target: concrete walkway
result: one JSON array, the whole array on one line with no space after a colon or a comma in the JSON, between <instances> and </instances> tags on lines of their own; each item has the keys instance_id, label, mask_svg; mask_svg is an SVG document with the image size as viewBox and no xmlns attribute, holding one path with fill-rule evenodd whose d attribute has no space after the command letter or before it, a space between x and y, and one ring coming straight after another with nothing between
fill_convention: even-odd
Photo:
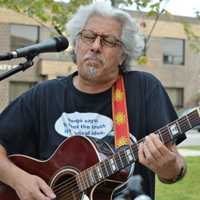
<instances>
[{"instance_id":1,"label":"concrete walkway","mask_svg":"<svg viewBox=\"0 0 200 200\"><path fill-rule=\"evenodd\" d=\"M181 155L186 156L200 156L200 150L192 150L188 147L191 146L200 146L200 132L199 132L195 130L191 130L186 133L187 137L187 139L182 142L182 143L178 145L178 151L179 151ZM179 148L180 147L182 148Z\"/></svg>"}]
</instances>

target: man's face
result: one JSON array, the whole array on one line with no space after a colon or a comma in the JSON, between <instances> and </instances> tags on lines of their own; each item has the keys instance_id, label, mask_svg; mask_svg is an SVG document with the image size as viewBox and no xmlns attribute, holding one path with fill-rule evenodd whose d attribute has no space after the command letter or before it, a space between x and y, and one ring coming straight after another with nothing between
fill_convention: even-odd
<instances>
[{"instance_id":1,"label":"man's face","mask_svg":"<svg viewBox=\"0 0 200 200\"><path fill-rule=\"evenodd\" d=\"M78 68L78 73L81 78L85 80L94 82L99 83L106 82L112 80L117 75L119 70L119 66L123 61L123 57L122 44L120 40L121 32L122 27L120 23L111 17L93 16L90 17L85 26L79 35L78 39L77 39L75 47L76 61Z\"/></svg>"}]
</instances>

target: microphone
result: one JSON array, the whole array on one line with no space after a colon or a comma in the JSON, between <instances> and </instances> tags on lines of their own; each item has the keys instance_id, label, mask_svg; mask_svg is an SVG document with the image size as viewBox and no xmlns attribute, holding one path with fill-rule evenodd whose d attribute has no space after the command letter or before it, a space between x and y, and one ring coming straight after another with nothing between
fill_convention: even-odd
<instances>
[{"instance_id":1,"label":"microphone","mask_svg":"<svg viewBox=\"0 0 200 200\"><path fill-rule=\"evenodd\" d=\"M14 50L16 51L0 54L0 60L10 60L14 58L27 57L32 57L36 56L41 53L54 52L59 52L64 50L68 47L69 43L66 37L62 36L58 37L55 37L43 42L25 47Z\"/></svg>"}]
</instances>

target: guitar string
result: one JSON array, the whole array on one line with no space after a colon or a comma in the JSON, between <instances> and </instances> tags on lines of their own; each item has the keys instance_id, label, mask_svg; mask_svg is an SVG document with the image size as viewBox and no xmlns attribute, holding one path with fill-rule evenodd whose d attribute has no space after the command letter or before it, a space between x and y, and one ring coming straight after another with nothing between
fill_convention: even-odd
<instances>
[{"instance_id":1,"label":"guitar string","mask_svg":"<svg viewBox=\"0 0 200 200\"><path fill-rule=\"evenodd\" d=\"M71 200L74 194L75 195L77 196L78 194L78 197L81 197L81 193L83 192L81 192L77 189L73 189L75 190L68 192L70 191L65 191L67 192L63 194L65 195L57 196L58 198L59 196L59 200L66 200L70 199Z\"/></svg>"},{"instance_id":2,"label":"guitar string","mask_svg":"<svg viewBox=\"0 0 200 200\"><path fill-rule=\"evenodd\" d=\"M65 188L65 192L64 193L63 192L61 197L67 197L68 200L68 196L70 199L73 196L70 194L68 195L69 190L66 191L66 188ZM76 192L76 191L79 193L80 193L80 190L77 187L75 189L74 188L71 188L73 190L73 192ZM119 160L119 159L118 159ZM76 190L75 189L76 189Z\"/></svg>"},{"instance_id":3,"label":"guitar string","mask_svg":"<svg viewBox=\"0 0 200 200\"><path fill-rule=\"evenodd\" d=\"M71 199L72 195L72 194L70 194L68 190L66 192L66 187L64 192L63 192L61 197L64 197L64 200L66 200ZM73 190L73 194L77 195L80 195L77 197L80 197L81 193L80 194L80 189L79 191L77 187ZM125 151L121 151L119 152L125 154ZM171 138L168 137L170 142ZM119 157L118 159L117 157L118 161L115 162L118 162L119 161ZM164 133L163 136L167 134L165 133ZM143 137L142 142L144 139ZM163 129L164 131L166 130L164 129ZM169 136L169 134L166 135Z\"/></svg>"},{"instance_id":4,"label":"guitar string","mask_svg":"<svg viewBox=\"0 0 200 200\"><path fill-rule=\"evenodd\" d=\"M68 198L66 199L70 198L71 200L72 194L69 193L69 190L66 190L68 188L65 187L65 191L63 192L61 197L65 197L65 199ZM77 190L79 189L76 187L75 189L74 187L74 191L73 188L71 188L73 191L74 192L79 192L79 193L81 192ZM120 151L121 154L122 152L125 156L125 152L124 151ZM116 162L118 162L120 160L117 156L117 158ZM143 137L142 142L144 139ZM166 134L165 132L164 134L162 135ZM163 130L165 131L165 129ZM169 137L169 134L168 135ZM141 143L141 140L140 141Z\"/></svg>"},{"instance_id":5,"label":"guitar string","mask_svg":"<svg viewBox=\"0 0 200 200\"><path fill-rule=\"evenodd\" d=\"M71 183L65 185L65 186L70 184ZM182 121L186 121L188 120L184 120ZM67 180L68 182L70 181L68 180ZM119 160L118 157L117 159ZM163 134L163 136L164 136L164 135ZM169 139L169 141L170 141L170 140ZM141 142L141 141L140 140L140 142ZM123 158L122 157L122 159L123 159ZM87 178L87 177L86 176L86 178ZM62 184L63 184L63 183L62 182ZM87 186L87 185L86 184L86 186Z\"/></svg>"},{"instance_id":6,"label":"guitar string","mask_svg":"<svg viewBox=\"0 0 200 200\"><path fill-rule=\"evenodd\" d=\"M118 157L117 159L119 160ZM170 140L169 139L169 141L170 141ZM72 189L73 189L73 188L72 187Z\"/></svg>"},{"instance_id":7,"label":"guitar string","mask_svg":"<svg viewBox=\"0 0 200 200\"><path fill-rule=\"evenodd\" d=\"M69 180L67 180L63 182L59 185L61 185L66 187L67 185L70 186L70 184L71 184L72 189L74 188L72 186L74 186L75 183L77 185L74 177L71 179L74 179L74 184L72 185L72 180L71 183L69 182ZM182 121L180 119L179 122L183 122L187 121L187 119L182 119ZM163 132L164 134L162 136L166 135L167 132L167 135L169 135L168 132L168 130L165 134L165 132ZM122 158L123 160L123 157L121 157L119 158L118 159L117 157L118 161L116 159L116 162L117 162L121 159L120 158ZM142 142L144 139L143 137L143 139L138 141L138 143ZM65 184L64 183L64 182L68 182L68 184ZM135 150L138 149L136 146ZM124 153L126 152L122 151L120 151ZM57 184L57 186L55 188L59 186ZM169 142L171 140L170 138ZM134 147L134 146L135 145L131 146ZM198 123L198 118L197 121ZM163 130L165 131L165 129ZM105 169L105 166L104 167ZM87 184L86 185L87 187Z\"/></svg>"},{"instance_id":8,"label":"guitar string","mask_svg":"<svg viewBox=\"0 0 200 200\"><path fill-rule=\"evenodd\" d=\"M67 187L63 188L61 195L64 196L62 195L67 196L65 194L69 192L69 188L70 187L66 188ZM77 186L76 184L76 186L74 185L76 188L72 187L72 184L70 189L74 191L76 190L74 189L79 190ZM118 157L116 161L117 161L118 163L119 159ZM60 190L59 194L61 192ZM123 153L125 153L124 151ZM71 195L70 194L70 196L71 196Z\"/></svg>"},{"instance_id":9,"label":"guitar string","mask_svg":"<svg viewBox=\"0 0 200 200\"><path fill-rule=\"evenodd\" d=\"M183 119L183 121L180 120L181 123L187 121L187 119ZM59 184L55 186L55 188L60 186L60 184ZM160 130L161 134L162 132L162 128ZM166 131L165 129L167 128L164 128L163 130ZM140 140L137 142L141 142L141 140ZM62 185L64 182L61 183L61 184ZM163 135L161 136L166 136L164 135ZM74 177L71 178L74 179ZM69 178L68 181L70 180ZM169 132L167 132L167 133L168 133Z\"/></svg>"}]
</instances>

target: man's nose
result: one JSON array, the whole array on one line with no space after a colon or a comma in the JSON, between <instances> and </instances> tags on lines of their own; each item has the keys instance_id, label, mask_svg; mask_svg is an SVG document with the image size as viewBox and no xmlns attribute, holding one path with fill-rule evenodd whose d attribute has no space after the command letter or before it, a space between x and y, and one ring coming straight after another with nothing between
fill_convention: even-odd
<instances>
[{"instance_id":1,"label":"man's nose","mask_svg":"<svg viewBox=\"0 0 200 200\"><path fill-rule=\"evenodd\" d=\"M97 36L95 40L92 44L91 49L96 52L96 51L100 51L102 47L101 41L101 37L99 36Z\"/></svg>"}]
</instances>

